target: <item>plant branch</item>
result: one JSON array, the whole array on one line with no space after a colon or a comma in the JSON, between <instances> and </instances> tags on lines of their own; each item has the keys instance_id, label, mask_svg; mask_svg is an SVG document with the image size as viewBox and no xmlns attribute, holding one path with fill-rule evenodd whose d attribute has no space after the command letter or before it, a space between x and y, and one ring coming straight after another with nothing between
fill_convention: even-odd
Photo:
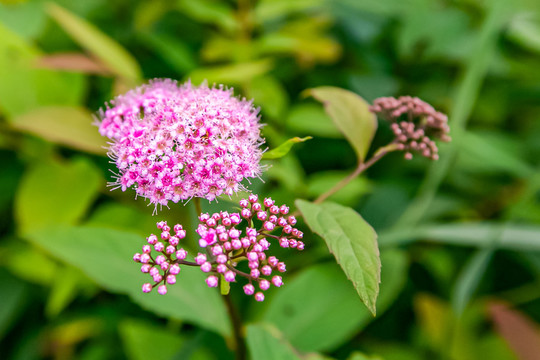
<instances>
[{"instance_id":1,"label":"plant branch","mask_svg":"<svg viewBox=\"0 0 540 360\"><path fill-rule=\"evenodd\" d=\"M233 327L233 333L235 344L236 360L246 360L246 345L244 339L242 335L242 322L238 312L233 303L230 295L223 295L224 300L228 313L230 319Z\"/></svg>"}]
</instances>

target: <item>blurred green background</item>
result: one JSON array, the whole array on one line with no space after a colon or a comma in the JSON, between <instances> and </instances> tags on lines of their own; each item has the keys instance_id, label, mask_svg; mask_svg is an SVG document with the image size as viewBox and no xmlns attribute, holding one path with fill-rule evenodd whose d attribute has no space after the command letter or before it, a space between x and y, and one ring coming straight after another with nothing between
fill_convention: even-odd
<instances>
[{"instance_id":1,"label":"blurred green background","mask_svg":"<svg viewBox=\"0 0 540 360\"><path fill-rule=\"evenodd\" d=\"M141 278L130 258L161 218L191 228L195 214L191 206L173 206L152 217L152 209L141 199L134 201L134 192L107 191L111 168L92 116L107 100L154 77L226 84L261 107L265 144L271 149L292 136L314 136L312 140L295 146L290 155L272 162L262 181L253 182L252 189L292 205L295 198L312 199L329 189L355 167L355 154L317 102L300 96L304 89L328 85L350 89L370 101L379 96L416 95L450 116L453 143L441 145L440 161L431 163L421 157L406 162L400 154L391 154L330 199L356 209L378 231L383 265L377 318L370 317L323 242L305 228L307 250L301 255L281 255L287 262L286 286L270 293L264 304L258 304L233 289L233 299L250 325L246 331L251 358L264 359L257 351L286 345L284 353L266 353L267 358L344 359L538 359L540 352L540 105L540 5L539 1L331 0L164 0L2 1L0 5L0 357L4 359L233 359L228 347L229 325L218 295L200 284L198 273L186 273L166 299L140 295ZM392 139L387 124L380 123L372 151ZM226 199L217 204L203 204L207 210L233 206Z\"/></svg>"}]
</instances>

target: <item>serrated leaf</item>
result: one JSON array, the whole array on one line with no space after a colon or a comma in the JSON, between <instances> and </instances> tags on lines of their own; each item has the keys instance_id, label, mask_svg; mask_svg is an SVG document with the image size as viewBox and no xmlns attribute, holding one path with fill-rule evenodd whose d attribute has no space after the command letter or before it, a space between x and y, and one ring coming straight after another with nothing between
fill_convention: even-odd
<instances>
[{"instance_id":1,"label":"serrated leaf","mask_svg":"<svg viewBox=\"0 0 540 360\"><path fill-rule=\"evenodd\" d=\"M62 106L50 106L48 107L41 107L37 109L16 117L12 121L12 125L17 129L31 133L53 142L68 146L69 147L101 155L105 155L106 151L104 148L106 144L105 140L98 132L97 127L92 125L93 121L91 113L85 109L76 107Z\"/></svg>"},{"instance_id":2,"label":"serrated leaf","mask_svg":"<svg viewBox=\"0 0 540 360\"><path fill-rule=\"evenodd\" d=\"M308 89L305 93L312 96L323 104L326 111L330 116L338 128L349 142L354 149L360 162L363 162L371 144L374 135L377 128L377 121L375 115L369 111L369 105L363 98L352 92L347 90L335 87L317 87L319 88Z\"/></svg>"},{"instance_id":3,"label":"serrated leaf","mask_svg":"<svg viewBox=\"0 0 540 360\"><path fill-rule=\"evenodd\" d=\"M85 213L97 195L98 191L102 184L101 172L90 162L82 158L78 158L69 163L65 163L54 160L45 161L29 169L22 179L15 198L15 216L20 232L24 233L53 225L64 224L75 224Z\"/></svg>"},{"instance_id":4,"label":"serrated leaf","mask_svg":"<svg viewBox=\"0 0 540 360\"><path fill-rule=\"evenodd\" d=\"M59 227L40 230L28 235L28 239L33 243L43 248L54 256L82 270L86 275L108 291L123 294L128 294L133 300L146 309L161 316L188 321L225 336L230 333L230 324L224 305L217 292L205 285L205 276L200 270L188 267L183 267L176 284L168 287L168 294L163 296L154 291L148 295L141 291L141 285L149 280L148 274L142 274L138 266L132 259L134 253L141 247L144 242L142 237L131 233L109 229L81 227Z\"/></svg>"},{"instance_id":5,"label":"serrated leaf","mask_svg":"<svg viewBox=\"0 0 540 360\"><path fill-rule=\"evenodd\" d=\"M282 360L300 360L291 345L287 343L278 329L266 324L253 324L247 326L246 331L247 334L246 339L247 345L252 359L267 360L279 359Z\"/></svg>"},{"instance_id":6,"label":"serrated leaf","mask_svg":"<svg viewBox=\"0 0 540 360\"><path fill-rule=\"evenodd\" d=\"M294 144L306 141L312 139L311 135L303 138L296 137L289 139L280 145L276 148L266 152L262 158L263 160L276 159L280 158L286 155L290 150Z\"/></svg>"},{"instance_id":7,"label":"serrated leaf","mask_svg":"<svg viewBox=\"0 0 540 360\"><path fill-rule=\"evenodd\" d=\"M376 300L379 292L380 274L381 268L379 251L377 243L377 235L372 227L353 209L329 202L321 204L316 204L297 199L296 203L310 229L324 239L330 251L334 256L348 278L353 284L361 299L375 317L376 311Z\"/></svg>"},{"instance_id":8,"label":"serrated leaf","mask_svg":"<svg viewBox=\"0 0 540 360\"><path fill-rule=\"evenodd\" d=\"M71 37L80 45L99 59L114 73L119 76L136 83L141 79L141 71L134 57L119 44L92 24L70 12L57 4L50 2L46 7L48 13L67 33Z\"/></svg>"}]
</instances>

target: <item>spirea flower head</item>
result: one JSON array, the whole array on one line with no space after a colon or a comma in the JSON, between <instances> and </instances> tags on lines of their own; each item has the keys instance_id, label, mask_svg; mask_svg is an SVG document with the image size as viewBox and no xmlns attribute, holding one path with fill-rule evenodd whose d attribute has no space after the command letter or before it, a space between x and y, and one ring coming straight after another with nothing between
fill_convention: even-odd
<instances>
[{"instance_id":1,"label":"spirea flower head","mask_svg":"<svg viewBox=\"0 0 540 360\"><path fill-rule=\"evenodd\" d=\"M138 195L146 198L155 205L167 205L168 201L179 202L196 196L212 200L223 194L231 195L242 188L241 181L246 178L258 177L261 173L260 160L262 155L258 109L254 108L252 102L234 97L232 90L222 86L210 88L206 85L194 86L190 82L180 85L169 79L153 81L116 98L99 115L99 132L112 140L109 153L119 170L115 184L123 190L134 187Z\"/></svg>"},{"instance_id":2,"label":"spirea flower head","mask_svg":"<svg viewBox=\"0 0 540 360\"><path fill-rule=\"evenodd\" d=\"M398 144L401 150L406 151L405 158L412 159L412 152L416 152L423 156L434 160L438 160L438 149L434 140L437 139L447 142L451 140L449 133L448 119L446 115L437 111L429 104L416 97L404 96L397 98L391 97L383 97L375 99L370 109L374 113L392 123L391 127L395 137L394 143Z\"/></svg>"},{"instance_id":3,"label":"spirea flower head","mask_svg":"<svg viewBox=\"0 0 540 360\"><path fill-rule=\"evenodd\" d=\"M243 290L246 295L253 295L257 301L264 301L264 292L272 286L280 287L284 284L281 274L286 271L286 264L269 253L272 243L284 248L295 248L300 251L304 249L303 233L295 227L296 221L294 216L288 215L289 209L286 205L276 206L271 198L265 198L261 205L256 195L250 195L249 199L240 200L241 213L220 212L212 214L204 213L199 216L199 225L197 229L201 250L192 261L186 260L187 253L178 243L187 235L180 224L175 225L172 232L166 222L160 222L156 225L161 232L159 236L151 234L147 239L148 244L144 245L141 252L134 255L134 261L141 263L141 272L149 274L153 281L143 284L142 291L149 292L157 286L159 294L166 294L168 285L176 284L176 277L180 272L180 265L198 266L202 272L207 274L206 283L209 287L218 287L219 281L236 282L242 277L248 282L243 285ZM247 262L246 270L242 271L237 268L240 262Z\"/></svg>"}]
</instances>

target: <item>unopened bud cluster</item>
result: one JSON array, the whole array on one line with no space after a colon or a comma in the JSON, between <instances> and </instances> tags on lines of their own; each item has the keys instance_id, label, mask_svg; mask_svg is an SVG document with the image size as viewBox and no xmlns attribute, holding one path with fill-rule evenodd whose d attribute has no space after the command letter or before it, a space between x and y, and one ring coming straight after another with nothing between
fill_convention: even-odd
<instances>
[{"instance_id":1,"label":"unopened bud cluster","mask_svg":"<svg viewBox=\"0 0 540 360\"><path fill-rule=\"evenodd\" d=\"M304 249L303 233L294 227L296 223L295 217L289 214L289 208L285 205L277 206L271 198L265 198L261 205L258 201L257 195L251 194L248 199L242 199L239 203L242 210L238 213L221 212L212 214L204 213L199 216L200 223L197 229L199 237L199 246L205 250L197 254L193 262L185 260L188 252L178 246L179 240L186 237L181 225L174 225L174 236L165 222L158 223L158 228L162 231L159 242L157 235L151 235L147 238L148 244L142 247L144 252L135 254L134 261L142 263L141 271L152 275L153 283L143 284L143 292L149 292L156 286L160 295L167 292L166 284L174 284L180 269L180 265L199 266L202 272L209 274L205 281L209 287L218 287L219 281L236 282L238 277L246 278L248 283L243 286L245 295L253 295L257 301L264 301L263 291L267 290L272 286L279 287L284 284L280 273L286 272L286 264L275 257L268 254L272 241L284 248ZM238 270L237 265L242 261L247 261L249 272ZM152 246L155 253L159 253L156 257L152 257Z\"/></svg>"},{"instance_id":2,"label":"unopened bud cluster","mask_svg":"<svg viewBox=\"0 0 540 360\"><path fill-rule=\"evenodd\" d=\"M447 142L451 140L449 133L448 119L446 115L437 111L429 104L416 97L404 96L398 98L390 97L383 97L375 99L370 111L392 123L391 128L395 136L394 143L398 144L399 150L405 151L405 159L412 159L413 152L434 160L438 160L438 148L434 140L437 139Z\"/></svg>"}]
</instances>

